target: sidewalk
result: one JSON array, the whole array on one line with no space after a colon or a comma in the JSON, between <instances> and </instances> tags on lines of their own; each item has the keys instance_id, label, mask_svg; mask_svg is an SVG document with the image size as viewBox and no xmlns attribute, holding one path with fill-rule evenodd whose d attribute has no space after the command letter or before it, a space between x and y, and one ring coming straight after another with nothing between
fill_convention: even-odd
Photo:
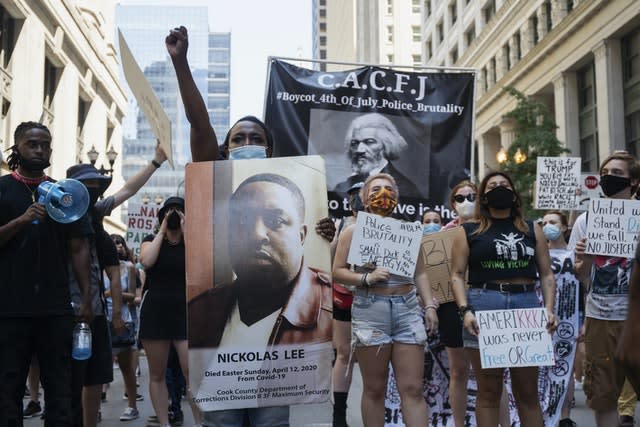
<instances>
[{"instance_id":1,"label":"sidewalk","mask_svg":"<svg viewBox=\"0 0 640 427\"><path fill-rule=\"evenodd\" d=\"M140 418L136 420L124 422L119 421L120 416L126 407L126 402L123 398L123 382L120 370L114 367L114 381L107 392L107 402L101 405L102 420L97 426L102 427L144 427L148 417L154 414L148 391L148 372L146 358L142 354L140 358L141 371L138 392L144 396L144 401L138 403ZM332 407L330 402L322 404L293 406L291 412L291 427L331 427ZM359 408L362 389L362 382L357 363L354 369L353 380L348 403L348 423L350 427L363 427ZM577 385L575 396L576 404L571 416L579 427L594 427L595 423L592 413L586 406L581 384ZM187 403L183 401L182 406L185 417L184 427L193 427L193 418ZM38 418L25 420L25 427L43 426L43 421ZM640 421L640 409L636 407L636 419ZM24 404L28 404L28 399L24 399Z\"/></svg>"}]
</instances>

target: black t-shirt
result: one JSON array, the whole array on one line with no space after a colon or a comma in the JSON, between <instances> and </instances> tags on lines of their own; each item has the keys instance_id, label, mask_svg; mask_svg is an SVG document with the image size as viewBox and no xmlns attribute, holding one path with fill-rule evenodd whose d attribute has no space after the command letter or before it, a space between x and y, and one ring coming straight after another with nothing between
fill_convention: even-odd
<instances>
[{"instance_id":1,"label":"black t-shirt","mask_svg":"<svg viewBox=\"0 0 640 427\"><path fill-rule=\"evenodd\" d=\"M536 239L532 223L528 221L529 230L526 234L518 230L513 223L511 218L506 219L493 219L490 228L481 234L473 234L480 224L476 223L466 223L462 225L466 233L469 250L468 262L469 266L469 282L475 284L494 281L502 281L515 278L526 278L537 279L537 269L535 258Z\"/></svg>"},{"instance_id":2,"label":"black t-shirt","mask_svg":"<svg viewBox=\"0 0 640 427\"><path fill-rule=\"evenodd\" d=\"M35 224L23 227L16 235L0 248L0 296L0 317L27 317L71 314L67 266L70 259L67 244L71 238L90 236L93 232L86 214L79 220L70 224L59 224L47 217ZM29 186L10 175L0 177L0 227L23 214L32 203L32 195L36 191L37 185Z\"/></svg>"},{"instance_id":3,"label":"black t-shirt","mask_svg":"<svg viewBox=\"0 0 640 427\"><path fill-rule=\"evenodd\" d=\"M185 295L186 278L185 267L185 251L184 238L178 244L174 245L169 244L166 240L163 240L156 262L153 266L145 270L146 275L145 286L151 293L171 294L180 297ZM142 242L149 242L153 240L155 236L149 235L144 238Z\"/></svg>"}]
</instances>

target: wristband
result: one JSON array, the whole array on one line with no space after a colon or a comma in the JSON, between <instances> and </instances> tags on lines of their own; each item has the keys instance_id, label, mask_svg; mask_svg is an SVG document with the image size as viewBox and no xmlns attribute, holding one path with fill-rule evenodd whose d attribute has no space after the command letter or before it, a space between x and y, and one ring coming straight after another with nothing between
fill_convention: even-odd
<instances>
[{"instance_id":1,"label":"wristband","mask_svg":"<svg viewBox=\"0 0 640 427\"><path fill-rule=\"evenodd\" d=\"M438 307L434 304L430 304L425 307L425 310L432 309L437 310Z\"/></svg>"},{"instance_id":2,"label":"wristband","mask_svg":"<svg viewBox=\"0 0 640 427\"><path fill-rule=\"evenodd\" d=\"M466 305L464 306L459 307L459 314L461 319L464 319L464 317L467 312L472 312L473 315L475 313L474 308L474 307L470 305Z\"/></svg>"},{"instance_id":3,"label":"wristband","mask_svg":"<svg viewBox=\"0 0 640 427\"><path fill-rule=\"evenodd\" d=\"M360 280L362 288L363 287L368 287L369 285L366 279L367 279L367 277L368 273L363 273L361 276L361 280Z\"/></svg>"},{"instance_id":4,"label":"wristband","mask_svg":"<svg viewBox=\"0 0 640 427\"><path fill-rule=\"evenodd\" d=\"M156 169L161 167L161 163L157 162L154 158L151 162L151 163Z\"/></svg>"}]
</instances>

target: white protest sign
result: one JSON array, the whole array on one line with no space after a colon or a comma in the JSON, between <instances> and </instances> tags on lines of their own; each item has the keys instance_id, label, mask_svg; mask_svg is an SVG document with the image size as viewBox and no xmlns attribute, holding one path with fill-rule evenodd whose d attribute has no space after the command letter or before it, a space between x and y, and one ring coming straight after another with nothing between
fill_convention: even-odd
<instances>
[{"instance_id":1,"label":"white protest sign","mask_svg":"<svg viewBox=\"0 0 640 427\"><path fill-rule=\"evenodd\" d=\"M581 159L576 157L537 157L536 182L536 192L535 209L553 209L570 210L577 209L578 203L577 191L580 186L580 177Z\"/></svg>"},{"instance_id":2,"label":"white protest sign","mask_svg":"<svg viewBox=\"0 0 640 427\"><path fill-rule=\"evenodd\" d=\"M547 321L546 308L529 308L527 309L515 309L479 311L475 313L480 331L478 338L481 363L482 369L493 368L540 366L549 366L554 365L554 350L551 336L546 329Z\"/></svg>"},{"instance_id":3,"label":"white protest sign","mask_svg":"<svg viewBox=\"0 0 640 427\"><path fill-rule=\"evenodd\" d=\"M586 253L589 254L629 258L634 256L640 230L640 201L602 198L590 200L589 208L587 212L587 244Z\"/></svg>"},{"instance_id":4,"label":"white protest sign","mask_svg":"<svg viewBox=\"0 0 640 427\"><path fill-rule=\"evenodd\" d=\"M122 32L118 29L120 52L122 61L122 65L126 80L140 108L144 114L154 134L159 141L161 146L167 157L168 161L173 169L173 153L171 145L171 123L159 100L138 65L123 36Z\"/></svg>"},{"instance_id":5,"label":"white protest sign","mask_svg":"<svg viewBox=\"0 0 640 427\"><path fill-rule=\"evenodd\" d=\"M157 213L161 206L156 204L142 204L130 202L128 203L127 230L125 238L127 245L134 253L134 255L139 256L141 243L146 236L152 234L156 221Z\"/></svg>"},{"instance_id":6,"label":"white protest sign","mask_svg":"<svg viewBox=\"0 0 640 427\"><path fill-rule=\"evenodd\" d=\"M590 200L602 197L603 193L599 184L600 178L598 173L582 173L581 177L578 200L578 210L587 210L589 205Z\"/></svg>"},{"instance_id":7,"label":"white protest sign","mask_svg":"<svg viewBox=\"0 0 640 427\"><path fill-rule=\"evenodd\" d=\"M415 271L422 235L422 225L418 222L406 222L386 217L360 212L358 216L347 261L352 265L362 266L369 263L381 267L388 268L388 272L405 277L413 277Z\"/></svg>"}]
</instances>

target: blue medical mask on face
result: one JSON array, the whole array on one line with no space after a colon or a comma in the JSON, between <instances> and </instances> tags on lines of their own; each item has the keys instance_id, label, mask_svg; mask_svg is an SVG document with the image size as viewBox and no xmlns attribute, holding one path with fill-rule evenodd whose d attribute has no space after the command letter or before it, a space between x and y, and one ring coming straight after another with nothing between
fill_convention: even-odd
<instances>
[{"instance_id":1,"label":"blue medical mask on face","mask_svg":"<svg viewBox=\"0 0 640 427\"><path fill-rule=\"evenodd\" d=\"M557 240L560 236L561 235L561 231L559 227L553 224L546 224L543 228L543 232L545 236L548 240L553 241Z\"/></svg>"},{"instance_id":2,"label":"blue medical mask on face","mask_svg":"<svg viewBox=\"0 0 640 427\"><path fill-rule=\"evenodd\" d=\"M429 234L437 232L441 230L441 224L437 223L428 223L423 226L423 235Z\"/></svg>"},{"instance_id":3,"label":"blue medical mask on face","mask_svg":"<svg viewBox=\"0 0 640 427\"><path fill-rule=\"evenodd\" d=\"M229 160L250 159L263 159L267 157L266 152L266 147L258 145L247 145L240 147L229 150Z\"/></svg>"}]
</instances>

